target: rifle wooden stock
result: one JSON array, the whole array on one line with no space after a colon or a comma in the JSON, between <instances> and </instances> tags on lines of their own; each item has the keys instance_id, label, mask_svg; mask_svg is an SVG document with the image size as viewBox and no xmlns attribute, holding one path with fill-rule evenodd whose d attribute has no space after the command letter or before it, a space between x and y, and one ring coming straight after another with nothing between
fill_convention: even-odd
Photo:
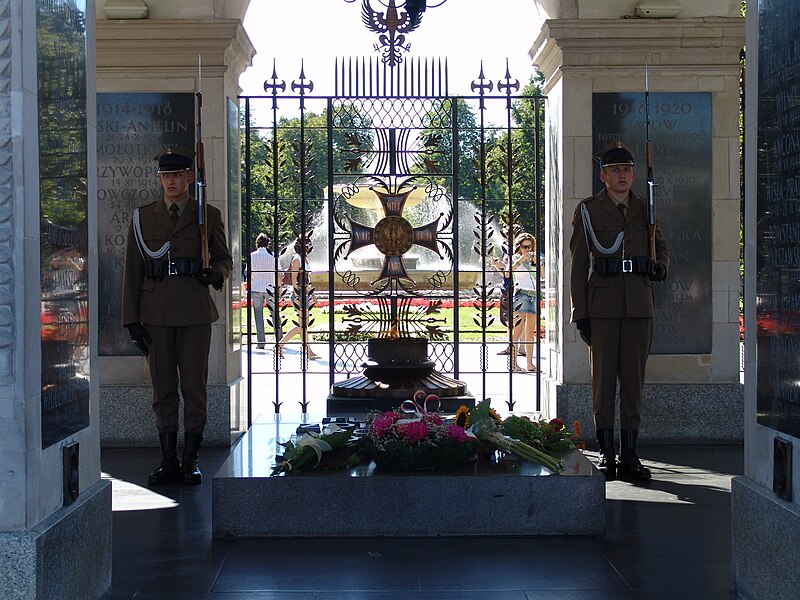
<instances>
[{"instance_id":1,"label":"rifle wooden stock","mask_svg":"<svg viewBox=\"0 0 800 600\"><path fill-rule=\"evenodd\" d=\"M654 159L652 141L648 140L645 148L647 171L648 199L648 224L649 246L649 257L656 262L656 219L655 212L656 196L653 169L653 165Z\"/></svg>"}]
</instances>

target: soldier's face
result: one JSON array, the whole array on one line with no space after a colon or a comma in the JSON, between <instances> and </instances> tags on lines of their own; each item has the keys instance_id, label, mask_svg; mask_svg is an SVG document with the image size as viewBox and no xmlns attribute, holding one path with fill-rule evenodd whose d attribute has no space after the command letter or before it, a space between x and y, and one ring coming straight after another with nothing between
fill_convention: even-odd
<instances>
[{"instance_id":1,"label":"soldier's face","mask_svg":"<svg viewBox=\"0 0 800 600\"><path fill-rule=\"evenodd\" d=\"M187 195L189 186L194 181L194 174L190 171L179 171L181 172L160 173L160 181L163 188L165 197L172 201L176 201L180 200Z\"/></svg>"},{"instance_id":2,"label":"soldier's face","mask_svg":"<svg viewBox=\"0 0 800 600\"><path fill-rule=\"evenodd\" d=\"M600 179L605 185L608 190L617 194L627 194L631 187L635 178L635 172L633 166L629 165L613 165L602 169L600 173Z\"/></svg>"}]
</instances>

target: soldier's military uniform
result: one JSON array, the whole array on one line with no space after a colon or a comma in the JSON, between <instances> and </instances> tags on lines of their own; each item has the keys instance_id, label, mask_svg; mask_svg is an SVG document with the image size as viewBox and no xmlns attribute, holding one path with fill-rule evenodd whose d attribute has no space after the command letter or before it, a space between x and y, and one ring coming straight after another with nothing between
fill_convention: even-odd
<instances>
[{"instance_id":1,"label":"soldier's military uniform","mask_svg":"<svg viewBox=\"0 0 800 600\"><path fill-rule=\"evenodd\" d=\"M185 440L182 479L195 484L201 480L196 460L207 416L207 398L208 360L211 337L211 324L220 317L208 288L210 282L219 290L232 269L232 258L228 249L221 213L215 207L207 206L207 226L210 269L202 269L197 200L186 195L178 203L180 211L175 224L169 211L171 200L164 198L138 209L138 225L131 224L127 242L123 299L123 325L128 328L135 343L146 353L153 387L153 406L163 454L167 462L151 475L151 483L164 483L180 478L181 472L176 450L179 413L178 385L183 395ZM193 152L168 149L159 155L159 174L191 169ZM158 255L168 242L168 251ZM137 340L135 330L145 340Z\"/></svg>"},{"instance_id":2,"label":"soldier's military uniform","mask_svg":"<svg viewBox=\"0 0 800 600\"><path fill-rule=\"evenodd\" d=\"M619 378L621 444L620 477L628 465L634 469L632 479L648 479L649 473L636 458L633 465L621 464L626 454L634 456L639 427L646 364L651 345L654 313L653 280L663 280L669 267L667 246L660 227L656 225L655 262L649 258L648 206L645 199L629 191L623 210L605 189L597 195L583 200L575 211L570 247L572 262L570 279L572 308L571 320L585 327L581 334L590 345L594 418L599 444L605 459L603 467L609 466L607 476L614 477L617 467L614 458L614 426L616 385ZM633 166L633 158L629 151L615 152L616 146L605 152L613 154L604 161L601 154L601 167L621 164Z\"/></svg>"}]
</instances>

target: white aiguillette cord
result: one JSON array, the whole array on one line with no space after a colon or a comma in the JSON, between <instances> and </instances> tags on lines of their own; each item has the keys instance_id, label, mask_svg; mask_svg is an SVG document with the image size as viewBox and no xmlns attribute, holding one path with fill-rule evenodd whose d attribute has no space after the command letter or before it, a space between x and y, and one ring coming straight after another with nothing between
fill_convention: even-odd
<instances>
[{"instance_id":1,"label":"white aiguillette cord","mask_svg":"<svg viewBox=\"0 0 800 600\"><path fill-rule=\"evenodd\" d=\"M133 215L133 225L136 242L143 260L146 260L145 254L152 259L159 259L169 252L171 245L168 240L158 251L151 251L144 240L141 230L139 208L135 208Z\"/></svg>"},{"instance_id":2,"label":"white aiguillette cord","mask_svg":"<svg viewBox=\"0 0 800 600\"><path fill-rule=\"evenodd\" d=\"M584 232L590 237L593 244L599 253L607 255L616 253L623 241L624 237L624 231L621 231L618 235L613 245L607 248L600 244L593 229L589 213L584 202L580 206L584 228ZM587 242L587 248L591 255L591 248Z\"/></svg>"}]
</instances>

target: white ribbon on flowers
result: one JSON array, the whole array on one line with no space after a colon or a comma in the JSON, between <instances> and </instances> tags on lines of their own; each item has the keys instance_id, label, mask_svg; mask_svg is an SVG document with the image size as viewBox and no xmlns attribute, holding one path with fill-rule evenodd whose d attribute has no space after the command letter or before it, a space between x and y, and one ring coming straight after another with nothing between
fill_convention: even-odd
<instances>
[{"instance_id":1,"label":"white ribbon on flowers","mask_svg":"<svg viewBox=\"0 0 800 600\"><path fill-rule=\"evenodd\" d=\"M326 425L321 434L316 434L308 432L299 438L296 443L296 447L301 447L308 446L317 454L317 466L321 461L323 452L332 450L333 448L325 441L319 438L324 434L329 434L340 431L342 428L335 424L331 423L331 424Z\"/></svg>"},{"instance_id":2,"label":"white ribbon on flowers","mask_svg":"<svg viewBox=\"0 0 800 600\"><path fill-rule=\"evenodd\" d=\"M319 436L337 432L343 429L334 423L330 423L323 428L320 434L315 434L311 432L307 432L297 439L295 447L309 446L317 455L317 466L320 464L323 452L334 450L326 441L319 439ZM281 463L285 471L291 471L293 467L289 461L284 461Z\"/></svg>"},{"instance_id":3,"label":"white ribbon on flowers","mask_svg":"<svg viewBox=\"0 0 800 600\"><path fill-rule=\"evenodd\" d=\"M441 406L441 399L433 393L426 396L424 391L419 391L414 394L413 399L403 401L400 408L403 413L416 416L414 418L402 419L397 422L410 422L422 420L429 412L436 412L440 410ZM428 405L430 402L433 408L429 409ZM434 401L436 403L434 408L433 406Z\"/></svg>"}]
</instances>

